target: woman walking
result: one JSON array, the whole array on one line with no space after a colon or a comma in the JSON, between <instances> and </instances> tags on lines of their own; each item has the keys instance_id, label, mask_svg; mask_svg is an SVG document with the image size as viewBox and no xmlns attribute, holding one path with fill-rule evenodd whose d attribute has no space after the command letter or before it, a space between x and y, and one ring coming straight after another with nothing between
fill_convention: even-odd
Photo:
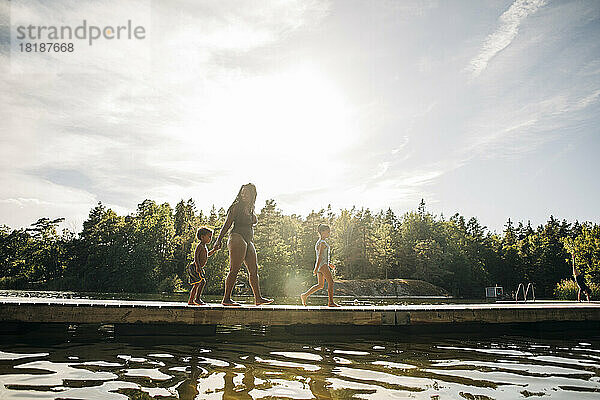
<instances>
[{"instance_id":1,"label":"woman walking","mask_svg":"<svg viewBox=\"0 0 600 400\"><path fill-rule=\"evenodd\" d=\"M250 285L254 295L256 305L273 303L273 299L269 299L262 297L260 290L259 282L256 250L253 242L254 226L257 222L257 218L254 212L256 196L257 196L256 188L253 184L249 183L240 188L238 194L228 210L226 221L221 230L213 248L217 250L221 248L223 238L233 224L233 227L227 243L229 253L230 267L229 272L225 281L225 291L222 304L226 306L239 306L237 302L232 301L231 296L236 279L242 263L244 263L248 272Z\"/></svg>"}]
</instances>

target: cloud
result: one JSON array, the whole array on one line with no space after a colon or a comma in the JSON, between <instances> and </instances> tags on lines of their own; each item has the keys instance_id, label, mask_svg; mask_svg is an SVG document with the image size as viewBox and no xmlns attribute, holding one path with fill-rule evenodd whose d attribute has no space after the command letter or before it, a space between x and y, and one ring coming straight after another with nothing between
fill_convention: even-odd
<instances>
[{"instance_id":1,"label":"cloud","mask_svg":"<svg viewBox=\"0 0 600 400\"><path fill-rule=\"evenodd\" d=\"M476 157L491 159L521 157L537 150L562 137L584 131L583 125L595 115L593 107L599 103L600 89L597 78L599 61L598 57L597 24L600 14L597 2L574 2L550 3L545 7L546 1L523 2L515 1L501 17L504 21L499 29L487 38L483 51L472 63L474 76L484 71L490 60L498 51L513 42L510 51L503 55L502 64L497 67L490 79L478 79L469 85L478 101L472 103L472 110L465 120L464 129L466 133L462 139L463 157L469 159ZM520 34L518 41L514 41L521 23L544 6L544 12L537 15Z\"/></svg>"},{"instance_id":2,"label":"cloud","mask_svg":"<svg viewBox=\"0 0 600 400\"><path fill-rule=\"evenodd\" d=\"M75 222L80 225L90 209L98 200L92 195L85 191L56 184L17 172L4 170L0 177L0 186L2 190L0 197L0 224L6 224L12 227L20 227L28 225L43 217L55 218L64 217L68 219L67 226L71 227Z\"/></svg>"},{"instance_id":3,"label":"cloud","mask_svg":"<svg viewBox=\"0 0 600 400\"><path fill-rule=\"evenodd\" d=\"M464 157L468 159L476 156L484 158L499 158L525 154L535 150L545 143L567 134L565 128L589 118L586 108L590 107L600 99L600 90L585 91L578 89L570 93L560 92L549 97L523 104L503 104L492 110L480 113L475 120L470 123L469 127L468 144L462 153Z\"/></svg>"},{"instance_id":4,"label":"cloud","mask_svg":"<svg viewBox=\"0 0 600 400\"><path fill-rule=\"evenodd\" d=\"M405 0L401 1L391 0L381 0L379 3L385 13L394 17L395 18L413 18L422 16L433 9L437 8L439 5L439 0Z\"/></svg>"},{"instance_id":5,"label":"cloud","mask_svg":"<svg viewBox=\"0 0 600 400\"><path fill-rule=\"evenodd\" d=\"M335 89L326 89L330 94L312 106L310 92L328 86L327 81L309 69L271 74L269 57L261 56L260 49L279 45L299 31L311 29L328 14L329 1L293 1L282 2L242 1L225 3L221 1L182 1L166 3L140 0L125 3L112 1L84 2L65 0L52 3L52 8L38 1L14 1L12 12L39 22L65 21L80 24L83 17L100 25L128 17L146 24L148 36L142 47L130 42L125 52L95 43L102 57L72 57L68 67L56 65L57 59L32 52L23 63L8 55L9 46L3 46L0 53L1 83L6 89L0 92L0 118L3 122L0 139L0 182L4 182L0 197L5 205L0 211L0 220L15 225L27 224L41 212L81 220L98 200L125 213L146 198L172 202L182 198L196 197L201 208L230 201L231 193L217 189L225 186L233 193L239 183L258 175L285 177L285 169L274 169L265 155L275 148L281 156L274 162L291 163L292 159L281 150L287 145L274 134L286 130L285 118L294 117L295 106L317 115L325 101L337 104ZM296 104L286 104L279 99L287 95L286 90L301 100ZM23 74L29 65L37 68L35 79ZM309 121L295 124L319 135ZM2 20L7 21L10 8L2 4ZM254 71L242 71L248 60L254 63ZM17 199L43 199L43 205ZM302 170L301 165L292 163L291 170ZM260 99L255 94L267 91Z\"/></svg>"},{"instance_id":6,"label":"cloud","mask_svg":"<svg viewBox=\"0 0 600 400\"><path fill-rule=\"evenodd\" d=\"M595 90L588 95L576 101L570 108L572 110L580 110L585 108L592 104L600 99L600 90Z\"/></svg>"},{"instance_id":7,"label":"cloud","mask_svg":"<svg viewBox=\"0 0 600 400\"><path fill-rule=\"evenodd\" d=\"M409 142L409 140L408 136L405 135L403 138L402 142L396 147L391 150L391 152L394 156L395 155L397 154L407 146Z\"/></svg>"},{"instance_id":8,"label":"cloud","mask_svg":"<svg viewBox=\"0 0 600 400\"><path fill-rule=\"evenodd\" d=\"M471 60L469 67L473 77L478 77L487 67L490 61L501 51L510 45L517 35L519 31L519 27L527 17L539 10L538 9L546 4L546 0L516 0L499 18L500 24L494 32L487 37L479 54Z\"/></svg>"},{"instance_id":9,"label":"cloud","mask_svg":"<svg viewBox=\"0 0 600 400\"><path fill-rule=\"evenodd\" d=\"M0 199L0 203L4 204L15 205L21 208L32 205L34 206L47 205L51 204L50 202L39 200L41 199L31 198L10 198L6 199Z\"/></svg>"},{"instance_id":10,"label":"cloud","mask_svg":"<svg viewBox=\"0 0 600 400\"><path fill-rule=\"evenodd\" d=\"M488 3L399 1L367 2L357 7L346 2L291 0L276 2L253 1L192 1L157 2L133 0L125 6L135 16L136 4L151 5L148 39L143 49L131 48L127 55L106 51L102 60L79 59L64 74L52 69L29 76L12 71L5 36L0 29L0 83L5 89L0 92L0 221L18 226L32 222L39 216L85 218L90 208L99 200L122 213L129 213L145 198L173 203L182 198L194 198L199 209L230 204L240 184L252 181L258 186L257 206L272 197L285 212L302 213L331 204L335 207L414 208L422 197L430 204L443 200L439 194L464 176L479 178L473 165L487 158L510 158L531 152L547 142L589 123L600 99L597 19L600 9L595 2L550 3L531 19L545 1L513 1L506 10L489 12ZM42 1L27 0L33 18L55 17L64 12L77 20L79 0L54 1L51 7ZM109 1L100 0L87 3L88 13L100 21L111 18ZM491 29L481 31L474 19L498 21ZM482 74L493 62L498 63L493 74ZM465 64L473 76L481 79L465 80ZM473 35L484 39L471 49ZM32 62L42 64L41 55L33 54ZM468 197L465 207L478 201Z\"/></svg>"}]
</instances>

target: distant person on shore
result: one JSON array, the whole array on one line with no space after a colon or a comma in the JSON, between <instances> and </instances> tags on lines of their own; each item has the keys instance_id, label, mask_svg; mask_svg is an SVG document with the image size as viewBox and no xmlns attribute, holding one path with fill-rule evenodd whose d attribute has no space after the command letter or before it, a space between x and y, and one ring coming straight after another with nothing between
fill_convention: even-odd
<instances>
[{"instance_id":1,"label":"distant person on shore","mask_svg":"<svg viewBox=\"0 0 600 400\"><path fill-rule=\"evenodd\" d=\"M590 301L591 291L589 287L585 281L585 277L584 277L576 266L575 261L575 257L573 253L572 256L573 275L578 287L578 296L577 294L578 301L581 301L581 292L583 291L585 294L588 302Z\"/></svg>"},{"instance_id":2,"label":"distant person on shore","mask_svg":"<svg viewBox=\"0 0 600 400\"><path fill-rule=\"evenodd\" d=\"M318 225L319 240L315 243L316 260L313 275L317 275L318 282L305 292L300 295L301 300L303 305L306 306L306 301L309 296L315 292L323 288L325 281L327 281L328 301L328 307L339 307L339 305L335 303L333 298L334 288L334 281L331 273L331 269L335 269L335 266L329 262L330 245L327 243L326 239L330 237L330 226L323 224Z\"/></svg>"},{"instance_id":3,"label":"distant person on shore","mask_svg":"<svg viewBox=\"0 0 600 400\"><path fill-rule=\"evenodd\" d=\"M206 245L211 241L213 233L211 229L204 227L200 227L197 232L197 238L200 242L196 247L194 254L194 260L188 267L189 281L192 287L188 301L188 305L206 305L201 299L201 295L206 283L204 268L208 259L216 250L212 249L209 252Z\"/></svg>"},{"instance_id":4,"label":"distant person on shore","mask_svg":"<svg viewBox=\"0 0 600 400\"><path fill-rule=\"evenodd\" d=\"M259 282L256 250L253 241L254 227L257 223L257 218L254 212L257 193L256 188L253 184L249 183L241 187L235 199L229 208L227 214L227 218L212 249L217 250L221 248L223 238L233 225L227 244L229 252L230 268L225 283L225 292L222 302L223 306L241 306L232 300L231 296L238 273L243 262L248 270L249 281L254 295L256 305L272 303L273 299L264 298L261 294Z\"/></svg>"}]
</instances>

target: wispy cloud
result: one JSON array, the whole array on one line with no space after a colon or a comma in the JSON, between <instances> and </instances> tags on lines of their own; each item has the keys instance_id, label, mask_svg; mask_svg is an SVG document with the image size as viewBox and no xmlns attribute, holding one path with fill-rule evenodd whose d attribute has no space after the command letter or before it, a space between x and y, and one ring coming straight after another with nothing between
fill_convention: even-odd
<instances>
[{"instance_id":1,"label":"wispy cloud","mask_svg":"<svg viewBox=\"0 0 600 400\"><path fill-rule=\"evenodd\" d=\"M501 51L510 45L517 35L519 31L520 26L526 18L537 11L538 9L546 4L546 0L516 0L499 18L500 23L494 32L487 37L479 54L470 61L469 69L474 77L480 75L487 67L490 61Z\"/></svg>"},{"instance_id":2,"label":"wispy cloud","mask_svg":"<svg viewBox=\"0 0 600 400\"><path fill-rule=\"evenodd\" d=\"M14 205L18 206L22 208L28 206L33 206L48 205L51 203L34 198L9 198L7 199L0 199L0 204L7 204Z\"/></svg>"},{"instance_id":3,"label":"wispy cloud","mask_svg":"<svg viewBox=\"0 0 600 400\"><path fill-rule=\"evenodd\" d=\"M406 136L403 136L402 140L399 145L398 145L394 148L391 150L391 154L395 155L399 153L401 151L408 145L409 141L409 137L405 135Z\"/></svg>"},{"instance_id":4,"label":"wispy cloud","mask_svg":"<svg viewBox=\"0 0 600 400\"><path fill-rule=\"evenodd\" d=\"M594 91L588 95L578 100L572 105L569 107L573 110L578 110L583 109L587 107L600 99L600 89Z\"/></svg>"},{"instance_id":5,"label":"wispy cloud","mask_svg":"<svg viewBox=\"0 0 600 400\"><path fill-rule=\"evenodd\" d=\"M589 90L582 93L559 93L547 98L536 101L532 101L524 105L514 104L505 104L491 111L482 113L478 116L478 122L473 122L470 127L469 144L463 152L464 157L469 158L476 156L487 158L511 157L515 155L522 155L535 150L545 143L565 134L564 128L568 127L579 120L588 118L587 113L580 114L600 99L600 90Z\"/></svg>"}]
</instances>

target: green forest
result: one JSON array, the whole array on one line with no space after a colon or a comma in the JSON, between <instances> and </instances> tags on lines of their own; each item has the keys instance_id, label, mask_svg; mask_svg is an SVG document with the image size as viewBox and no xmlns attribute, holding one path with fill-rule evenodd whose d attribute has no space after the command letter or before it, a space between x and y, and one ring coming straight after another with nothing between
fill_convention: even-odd
<instances>
[{"instance_id":1,"label":"green forest","mask_svg":"<svg viewBox=\"0 0 600 400\"><path fill-rule=\"evenodd\" d=\"M448 218L431 214L422 201L415 210L397 216L391 209L373 212L367 208L342 209L337 214L329 207L304 216L283 214L273 200L268 200L257 215L259 222L254 233L259 262L259 273L263 292L270 296L295 295L313 283L314 245L317 238L316 228L321 222L332 226L332 261L337 267L335 274L338 279L399 278L424 280L444 288L454 296L470 298L484 297L484 287L497 284L504 287L506 292L513 292L519 283L534 282L537 298L572 298L577 289L571 278L571 253L596 294L600 283L600 227L597 223L559 220L551 215L547 222L534 228L530 223L507 221L501 233L490 231L474 217L468 218L456 214ZM103 292L170 292L188 289L186 266L192 260L197 227L208 226L215 229L215 238L226 217L225 209L213 207L208 214L197 210L194 200L178 202L174 209L167 203L159 204L151 200L144 200L132 214L122 216L100 203L91 210L80 233L58 229L63 219L42 218L26 229L12 229L6 226L0 227L0 289L40 289ZM228 270L228 250L223 249L208 259L207 284L205 294L222 294L223 282ZM238 279L240 285L248 285L243 272Z\"/></svg>"}]
</instances>

